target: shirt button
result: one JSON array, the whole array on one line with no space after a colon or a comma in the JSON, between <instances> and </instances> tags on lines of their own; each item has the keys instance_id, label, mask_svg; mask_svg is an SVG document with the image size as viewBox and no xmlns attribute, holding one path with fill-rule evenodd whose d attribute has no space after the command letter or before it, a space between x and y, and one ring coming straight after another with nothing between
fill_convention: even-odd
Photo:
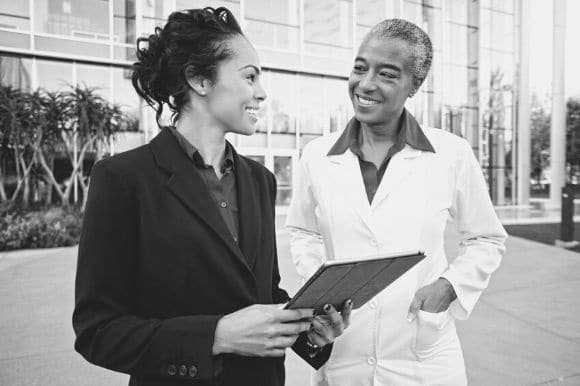
<instances>
[{"instance_id":1,"label":"shirt button","mask_svg":"<svg viewBox=\"0 0 580 386\"><path fill-rule=\"evenodd\" d=\"M177 373L177 367L174 365L169 365L167 371L168 374L172 376L176 375Z\"/></svg>"},{"instance_id":2,"label":"shirt button","mask_svg":"<svg viewBox=\"0 0 580 386\"><path fill-rule=\"evenodd\" d=\"M189 369L189 375L191 378L195 378L198 372L198 371L197 367L192 365Z\"/></svg>"},{"instance_id":3,"label":"shirt button","mask_svg":"<svg viewBox=\"0 0 580 386\"><path fill-rule=\"evenodd\" d=\"M187 366L183 365L179 366L179 375L182 376L186 376L188 372Z\"/></svg>"},{"instance_id":4,"label":"shirt button","mask_svg":"<svg viewBox=\"0 0 580 386\"><path fill-rule=\"evenodd\" d=\"M372 309L376 309L377 308L377 304L376 300L371 300L369 304Z\"/></svg>"},{"instance_id":5,"label":"shirt button","mask_svg":"<svg viewBox=\"0 0 580 386\"><path fill-rule=\"evenodd\" d=\"M220 204L220 205L222 208L226 208L227 207L227 203L224 201L223 200Z\"/></svg>"},{"instance_id":6,"label":"shirt button","mask_svg":"<svg viewBox=\"0 0 580 386\"><path fill-rule=\"evenodd\" d=\"M378 244L377 240L375 239L371 239L370 244L373 246L377 246Z\"/></svg>"},{"instance_id":7,"label":"shirt button","mask_svg":"<svg viewBox=\"0 0 580 386\"><path fill-rule=\"evenodd\" d=\"M374 357L370 357L367 359L367 363L370 365L375 365L376 363L376 361Z\"/></svg>"}]
</instances>

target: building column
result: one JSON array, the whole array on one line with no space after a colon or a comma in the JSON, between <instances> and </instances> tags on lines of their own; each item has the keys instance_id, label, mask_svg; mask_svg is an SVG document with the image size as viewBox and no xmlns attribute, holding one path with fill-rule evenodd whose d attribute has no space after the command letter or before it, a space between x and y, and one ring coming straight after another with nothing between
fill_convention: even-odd
<instances>
[{"instance_id":1,"label":"building column","mask_svg":"<svg viewBox=\"0 0 580 386\"><path fill-rule=\"evenodd\" d=\"M519 53L518 58L519 62L518 69L519 71L517 93L517 157L517 204L522 205L529 205L530 201L531 144L530 123L530 89L529 77L530 33L530 17L531 19L530 5L523 0L519 0L519 8L518 12L519 26Z\"/></svg>"},{"instance_id":2,"label":"building column","mask_svg":"<svg viewBox=\"0 0 580 386\"><path fill-rule=\"evenodd\" d=\"M550 192L550 207L561 207L561 190L565 183L566 132L566 112L564 78L565 66L565 42L566 0L554 0L553 66L552 103L551 125L550 138L550 175L551 179Z\"/></svg>"}]
</instances>

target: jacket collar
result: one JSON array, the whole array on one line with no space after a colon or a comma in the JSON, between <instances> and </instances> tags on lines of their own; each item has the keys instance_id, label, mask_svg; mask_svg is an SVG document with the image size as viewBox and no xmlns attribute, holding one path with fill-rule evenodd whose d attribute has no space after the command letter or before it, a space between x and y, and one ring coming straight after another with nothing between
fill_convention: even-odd
<instances>
[{"instance_id":1,"label":"jacket collar","mask_svg":"<svg viewBox=\"0 0 580 386\"><path fill-rule=\"evenodd\" d=\"M211 229L230 250L237 261L242 265L249 276L253 278L252 269L245 256L249 256L252 263L258 247L259 241L260 229L256 229L260 222L254 219L260 218L258 198L259 193L246 160L239 156L232 145L232 155L236 167L234 168L238 198L240 229L240 245L235 243L212 198L201 176L197 171L185 152L180 147L177 141L168 128L165 128L149 143L156 162L159 167L167 172L169 176L166 182L167 189L179 199L188 209Z\"/></svg>"},{"instance_id":2,"label":"jacket collar","mask_svg":"<svg viewBox=\"0 0 580 386\"><path fill-rule=\"evenodd\" d=\"M435 153L434 149L418 123L411 113L404 109L400 120L400 124L395 145L400 151L406 144L417 150L425 151ZM361 127L360 123L356 118L352 118L341 135L327 154L329 156L343 154L348 148L355 154L360 156L360 146L362 138L361 133Z\"/></svg>"}]
</instances>

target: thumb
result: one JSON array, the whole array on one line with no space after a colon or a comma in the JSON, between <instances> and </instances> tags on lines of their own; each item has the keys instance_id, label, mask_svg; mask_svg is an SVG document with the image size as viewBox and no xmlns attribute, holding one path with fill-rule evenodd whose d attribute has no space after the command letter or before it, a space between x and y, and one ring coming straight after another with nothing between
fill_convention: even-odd
<instances>
[{"instance_id":1,"label":"thumb","mask_svg":"<svg viewBox=\"0 0 580 386\"><path fill-rule=\"evenodd\" d=\"M418 295L416 294L412 301L410 305L408 314L407 319L408 322L412 322L415 319L416 315L420 309L423 301L423 299L419 299Z\"/></svg>"}]
</instances>

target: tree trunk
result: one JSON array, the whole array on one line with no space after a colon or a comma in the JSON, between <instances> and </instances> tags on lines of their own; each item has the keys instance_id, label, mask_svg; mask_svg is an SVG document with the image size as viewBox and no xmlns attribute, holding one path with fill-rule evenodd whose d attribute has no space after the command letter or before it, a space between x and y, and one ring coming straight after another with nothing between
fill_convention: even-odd
<instances>
[{"instance_id":1,"label":"tree trunk","mask_svg":"<svg viewBox=\"0 0 580 386\"><path fill-rule=\"evenodd\" d=\"M67 194L70 193L70 189L66 188L64 192L61 187L56 180L54 176L53 170L49 167L40 147L35 149L37 156L38 160L45 174L50 185L54 188L59 196L62 206L69 206L68 198ZM50 189L51 191L54 189Z\"/></svg>"},{"instance_id":2,"label":"tree trunk","mask_svg":"<svg viewBox=\"0 0 580 386\"><path fill-rule=\"evenodd\" d=\"M0 164L0 202L5 202L7 199L7 197L4 184L5 184L3 168Z\"/></svg>"}]
</instances>

